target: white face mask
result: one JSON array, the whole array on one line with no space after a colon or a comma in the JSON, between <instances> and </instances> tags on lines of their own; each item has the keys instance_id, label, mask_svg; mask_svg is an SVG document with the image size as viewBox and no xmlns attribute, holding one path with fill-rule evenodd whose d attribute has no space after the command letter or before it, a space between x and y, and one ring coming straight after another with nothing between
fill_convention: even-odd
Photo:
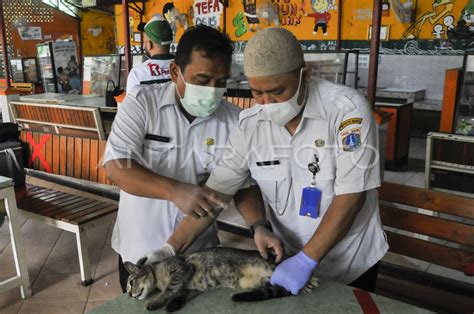
<instances>
[{"instance_id":1,"label":"white face mask","mask_svg":"<svg viewBox=\"0 0 474 314\"><path fill-rule=\"evenodd\" d=\"M180 99L181 103L186 111L191 115L197 117L207 117L217 110L218 107L227 88L220 88L190 84L185 81L180 69L179 70L180 76L184 83L186 87L184 97L182 98L178 91L176 86L176 90Z\"/></svg>"},{"instance_id":2,"label":"white face mask","mask_svg":"<svg viewBox=\"0 0 474 314\"><path fill-rule=\"evenodd\" d=\"M283 102L276 103L272 103L261 105L263 109L269 114L271 120L279 126L284 126L302 111L303 105L299 105L298 102L299 91L300 91L303 68L301 68L300 72L298 88L294 95L288 100Z\"/></svg>"}]
</instances>

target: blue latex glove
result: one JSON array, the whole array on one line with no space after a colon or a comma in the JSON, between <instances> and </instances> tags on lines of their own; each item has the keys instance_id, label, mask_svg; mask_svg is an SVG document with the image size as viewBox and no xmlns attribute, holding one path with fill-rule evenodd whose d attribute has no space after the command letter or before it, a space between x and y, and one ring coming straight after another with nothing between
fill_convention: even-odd
<instances>
[{"instance_id":1,"label":"blue latex glove","mask_svg":"<svg viewBox=\"0 0 474 314\"><path fill-rule=\"evenodd\" d=\"M297 295L309 280L315 267L319 263L306 255L302 250L299 253L284 261L277 266L272 275L270 282L273 285L278 285L283 287L294 295Z\"/></svg>"}]
</instances>

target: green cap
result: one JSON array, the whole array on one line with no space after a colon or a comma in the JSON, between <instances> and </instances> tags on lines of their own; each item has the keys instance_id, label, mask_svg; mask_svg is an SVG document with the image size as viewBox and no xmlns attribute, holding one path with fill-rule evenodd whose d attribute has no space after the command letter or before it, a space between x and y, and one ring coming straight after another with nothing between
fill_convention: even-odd
<instances>
[{"instance_id":1,"label":"green cap","mask_svg":"<svg viewBox=\"0 0 474 314\"><path fill-rule=\"evenodd\" d=\"M171 26L169 24L161 15L157 14L158 15L154 15L150 21L148 21L144 28L144 32L150 39L152 41L160 45L167 45L171 44L173 37Z\"/></svg>"}]
</instances>

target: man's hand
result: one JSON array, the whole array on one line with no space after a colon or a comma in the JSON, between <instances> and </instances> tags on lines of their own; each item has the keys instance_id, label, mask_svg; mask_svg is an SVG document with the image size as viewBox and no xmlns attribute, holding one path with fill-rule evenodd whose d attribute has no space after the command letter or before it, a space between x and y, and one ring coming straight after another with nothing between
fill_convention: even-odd
<instances>
[{"instance_id":1,"label":"man's hand","mask_svg":"<svg viewBox=\"0 0 474 314\"><path fill-rule=\"evenodd\" d=\"M143 257L138 260L137 264L140 265L148 265L163 261L164 260L170 257L172 257L176 255L176 253L175 248L171 245L167 243L165 243L163 247L157 250L151 252L147 254Z\"/></svg>"},{"instance_id":2,"label":"man's hand","mask_svg":"<svg viewBox=\"0 0 474 314\"><path fill-rule=\"evenodd\" d=\"M299 253L279 264L274 271L270 281L271 285L278 285L283 287L294 295L298 294L309 280L315 267L317 266L317 262L308 256L301 250Z\"/></svg>"},{"instance_id":3,"label":"man's hand","mask_svg":"<svg viewBox=\"0 0 474 314\"><path fill-rule=\"evenodd\" d=\"M196 218L200 218L209 216L213 218L217 217L215 209L220 208L225 208L227 205L221 200L218 197L214 192L207 188L204 188L196 185L178 182L175 186L175 189L172 200L175 205L183 212L188 215L192 216Z\"/></svg>"},{"instance_id":4,"label":"man's hand","mask_svg":"<svg viewBox=\"0 0 474 314\"><path fill-rule=\"evenodd\" d=\"M280 262L283 256L283 249L281 241L269 230L264 226L260 226L255 229L254 241L257 247L262 258L267 259L269 249L276 257L275 262L278 263Z\"/></svg>"}]
</instances>

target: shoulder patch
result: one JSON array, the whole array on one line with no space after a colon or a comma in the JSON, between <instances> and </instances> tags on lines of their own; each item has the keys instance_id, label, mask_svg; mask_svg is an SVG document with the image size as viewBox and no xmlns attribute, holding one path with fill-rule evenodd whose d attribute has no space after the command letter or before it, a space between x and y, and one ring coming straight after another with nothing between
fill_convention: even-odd
<instances>
[{"instance_id":1,"label":"shoulder patch","mask_svg":"<svg viewBox=\"0 0 474 314\"><path fill-rule=\"evenodd\" d=\"M341 131L348 126L354 124L359 124L359 126L362 122L363 118L362 118L356 117L358 118L350 118L343 121L339 126L338 130L339 132Z\"/></svg>"},{"instance_id":2,"label":"shoulder patch","mask_svg":"<svg viewBox=\"0 0 474 314\"><path fill-rule=\"evenodd\" d=\"M357 128L353 128L345 131L340 134L343 147L343 151L350 152L352 152L358 149L361 145L361 129L362 128L358 127Z\"/></svg>"}]
</instances>

